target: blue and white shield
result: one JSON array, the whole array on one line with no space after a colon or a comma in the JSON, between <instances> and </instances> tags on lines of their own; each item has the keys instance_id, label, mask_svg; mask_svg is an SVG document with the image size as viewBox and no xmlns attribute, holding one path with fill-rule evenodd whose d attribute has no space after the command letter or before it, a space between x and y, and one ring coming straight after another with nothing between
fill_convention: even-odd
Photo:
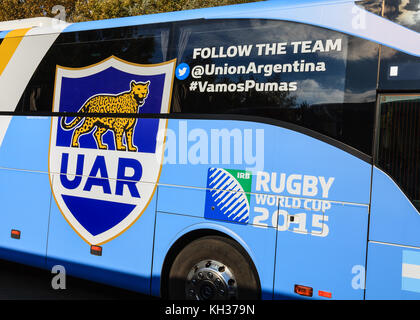
<instances>
[{"instance_id":1,"label":"blue and white shield","mask_svg":"<svg viewBox=\"0 0 420 320\"><path fill-rule=\"evenodd\" d=\"M121 234L140 218L150 202L156 189L162 166L167 119L133 117L133 113L138 114L162 114L169 112L175 65L175 60L159 64L149 65L140 65L124 61L115 57L111 57L99 63L85 68L66 68L57 66L54 91L53 112L65 112L70 113L68 117L52 117L49 159L49 174L53 195L59 209L66 220L78 235L90 244L102 244L111 240ZM114 115L108 118L104 114Z\"/></svg>"}]
</instances>

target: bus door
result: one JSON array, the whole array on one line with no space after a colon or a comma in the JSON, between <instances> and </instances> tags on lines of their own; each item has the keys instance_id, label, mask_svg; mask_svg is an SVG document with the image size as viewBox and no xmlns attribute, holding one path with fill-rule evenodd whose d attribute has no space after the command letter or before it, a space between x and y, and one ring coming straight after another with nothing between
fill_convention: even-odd
<instances>
[{"instance_id":1,"label":"bus door","mask_svg":"<svg viewBox=\"0 0 420 320\"><path fill-rule=\"evenodd\" d=\"M377 114L377 121L375 155L375 162L373 168L369 239L367 263L366 299L420 299L420 293L420 183L420 94L388 94L379 96Z\"/></svg>"}]
</instances>

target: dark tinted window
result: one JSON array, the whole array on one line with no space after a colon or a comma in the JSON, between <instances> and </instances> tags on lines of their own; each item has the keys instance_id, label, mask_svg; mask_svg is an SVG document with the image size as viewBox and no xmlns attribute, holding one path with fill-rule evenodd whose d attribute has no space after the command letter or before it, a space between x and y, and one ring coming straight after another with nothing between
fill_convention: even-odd
<instances>
[{"instance_id":1,"label":"dark tinted window","mask_svg":"<svg viewBox=\"0 0 420 320\"><path fill-rule=\"evenodd\" d=\"M378 147L377 162L378 166L386 172L393 178L412 201L416 207L420 210L420 108L420 96L385 96L381 98L379 142Z\"/></svg>"},{"instance_id":2,"label":"dark tinted window","mask_svg":"<svg viewBox=\"0 0 420 320\"><path fill-rule=\"evenodd\" d=\"M383 90L404 91L420 90L420 58L404 53L388 47L383 46L381 52L380 77L379 88ZM385 0L385 7L384 16L388 19L405 27L415 31L420 32L420 5L419 0L409 0L405 1L397 0Z\"/></svg>"},{"instance_id":3,"label":"dark tinted window","mask_svg":"<svg viewBox=\"0 0 420 320\"><path fill-rule=\"evenodd\" d=\"M157 63L177 58L178 64L187 63L195 77L191 74L183 80L175 79L171 112L255 115L293 123L331 137L371 156L372 137L377 75L378 45L326 29L290 22L239 19L241 20L200 20L167 24L88 31L61 34L36 71L22 97L16 111L29 112L50 111L51 107L56 65L67 67L85 67L101 61L112 55L131 62L144 64ZM196 72L203 66L208 74L198 77Z\"/></svg>"},{"instance_id":4,"label":"dark tinted window","mask_svg":"<svg viewBox=\"0 0 420 320\"><path fill-rule=\"evenodd\" d=\"M85 67L97 63L113 55L119 58L135 63L144 64L159 63L167 60L169 36L169 29L164 27L160 28L146 27L141 28L137 27L132 27L128 28L123 28L66 33L61 34L49 51L35 72L18 105L17 111L32 112L50 112L52 109L52 103L56 65L75 68L80 67Z\"/></svg>"},{"instance_id":5,"label":"dark tinted window","mask_svg":"<svg viewBox=\"0 0 420 320\"><path fill-rule=\"evenodd\" d=\"M173 112L223 114L240 114L261 116L285 121L305 127L345 143L367 154L371 154L374 111L374 103L376 96L378 45L333 31L297 23L261 20L226 20L222 21L201 21L178 25L175 32L177 45L175 55L179 63L187 63L192 73L184 80L176 80L174 102L172 108Z\"/></svg>"},{"instance_id":6,"label":"dark tinted window","mask_svg":"<svg viewBox=\"0 0 420 320\"><path fill-rule=\"evenodd\" d=\"M420 89L420 58L400 52L394 49L382 46L379 83L379 89L391 91L411 91Z\"/></svg>"},{"instance_id":7,"label":"dark tinted window","mask_svg":"<svg viewBox=\"0 0 420 320\"><path fill-rule=\"evenodd\" d=\"M420 17L419 13L420 9L420 4L419 0L385 0L384 15L386 18L403 26L410 29L415 31L420 32Z\"/></svg>"},{"instance_id":8,"label":"dark tinted window","mask_svg":"<svg viewBox=\"0 0 420 320\"><path fill-rule=\"evenodd\" d=\"M356 4L366 10L377 15L381 16L382 14L382 5L384 0L361 0L359 1L355 1Z\"/></svg>"}]
</instances>

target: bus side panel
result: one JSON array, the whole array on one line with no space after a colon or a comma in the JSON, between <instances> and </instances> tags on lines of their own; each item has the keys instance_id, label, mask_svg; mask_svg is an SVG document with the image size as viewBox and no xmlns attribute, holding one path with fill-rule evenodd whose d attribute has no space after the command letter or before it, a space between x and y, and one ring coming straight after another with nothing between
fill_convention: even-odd
<instances>
[{"instance_id":1,"label":"bus side panel","mask_svg":"<svg viewBox=\"0 0 420 320\"><path fill-rule=\"evenodd\" d=\"M202 218L157 212L155 244L154 249L154 258L152 274L152 294L156 296L160 295L161 274L165 257L170 248L175 242L178 239L189 232L200 229L210 229L219 231L231 237L235 240L246 250L256 267L260 279L262 294L262 299L272 299L273 281L273 270L275 251L275 228L260 228L234 223L224 223L220 221L210 220L205 220Z\"/></svg>"},{"instance_id":2,"label":"bus side panel","mask_svg":"<svg viewBox=\"0 0 420 320\"><path fill-rule=\"evenodd\" d=\"M367 265L367 275L366 298L371 299L420 299L420 258L420 240L418 236L418 231L420 227L420 214L392 179L380 169L374 167L373 174L372 199L370 222L369 242Z\"/></svg>"},{"instance_id":3,"label":"bus side panel","mask_svg":"<svg viewBox=\"0 0 420 320\"><path fill-rule=\"evenodd\" d=\"M204 189L193 188L189 188L177 186L159 186L158 191L159 198L158 199L158 205L157 210L162 212L200 217L202 218L204 215L206 193Z\"/></svg>"},{"instance_id":4,"label":"bus side panel","mask_svg":"<svg viewBox=\"0 0 420 320\"><path fill-rule=\"evenodd\" d=\"M8 117L2 116L2 126L7 124L7 131L2 142L0 140L0 167L42 172L48 173L48 155L51 119L50 117L39 117L13 116L9 123L3 121Z\"/></svg>"},{"instance_id":5,"label":"bus side panel","mask_svg":"<svg viewBox=\"0 0 420 320\"><path fill-rule=\"evenodd\" d=\"M366 236L368 221L368 207L334 203L322 219L317 212L306 212L306 224L310 229L318 222L323 226L318 233L311 232L303 233L299 231L299 223L290 223L288 230L279 231L278 238L275 289L276 287L275 298L296 298L301 297L294 293L294 285L301 285L313 287L313 298L320 299L363 299L364 290L362 285L359 285L357 277L360 276L363 284L366 255ZM320 291L331 293L330 297L321 296ZM284 225L284 221L279 221L279 225Z\"/></svg>"},{"instance_id":6,"label":"bus side panel","mask_svg":"<svg viewBox=\"0 0 420 320\"><path fill-rule=\"evenodd\" d=\"M0 181L6 182L0 185L0 201L1 205L0 218L0 248L5 250L0 250L0 254L3 258L41 267L45 267L45 259L48 229L48 220L51 196L48 174L44 173L38 173L5 169L0 169ZM11 238L11 229L21 231L20 239ZM18 252L11 252L8 250L14 250Z\"/></svg>"},{"instance_id":7,"label":"bus side panel","mask_svg":"<svg viewBox=\"0 0 420 320\"><path fill-rule=\"evenodd\" d=\"M0 182L0 201L2 205L0 213L0 254L2 258L40 267L45 267L45 261L51 193L47 169L48 149L50 118L45 117L39 118L16 116L11 118L5 135L0 148ZM11 238L11 229L21 231L20 239ZM2 121L3 126L6 121Z\"/></svg>"},{"instance_id":8,"label":"bus side panel","mask_svg":"<svg viewBox=\"0 0 420 320\"><path fill-rule=\"evenodd\" d=\"M320 181L333 181L327 195L323 193L315 197L306 197L289 202L280 200L279 209L277 248L275 278L275 298L297 298L302 297L295 293L294 285L301 285L313 288L312 299L363 299L364 288L353 281L359 277L364 278L366 254L371 174L371 165L341 150L320 142L310 145L297 153L286 152L287 169L293 168L295 163L294 158L299 156L300 162L294 170L317 176ZM289 141L294 141L296 145L301 146L308 142L302 141L290 134ZM281 141L286 139L280 135L277 139ZM358 202L353 201L357 195Z\"/></svg>"},{"instance_id":9,"label":"bus side panel","mask_svg":"<svg viewBox=\"0 0 420 320\"><path fill-rule=\"evenodd\" d=\"M370 242L368 248L368 260L366 286L366 299L378 300L383 299L400 299L407 300L411 299L420 300L420 249L416 248L390 245L391 244L374 243Z\"/></svg>"},{"instance_id":10,"label":"bus side panel","mask_svg":"<svg viewBox=\"0 0 420 320\"><path fill-rule=\"evenodd\" d=\"M47 257L48 267L51 268L55 265L63 265L68 273L75 276L149 294L150 290L150 278L152 258L153 238L156 207L156 192L147 208L134 224L121 234L110 241L100 245L102 249L102 256L97 256L90 253L91 246L79 236L66 221L53 198L51 208L50 229L48 241L48 248ZM54 175L54 183L59 179L58 175ZM141 190L143 183L138 183L139 190Z\"/></svg>"},{"instance_id":11,"label":"bus side panel","mask_svg":"<svg viewBox=\"0 0 420 320\"><path fill-rule=\"evenodd\" d=\"M298 298L294 291L294 284L313 285L316 290L324 290L332 293L332 298L363 299L363 288L352 288L353 267L364 268L367 236L368 206L370 198L371 165L334 146L300 133L287 129L265 124L242 121L170 120L168 130L178 134L179 155L171 152L173 137L168 140L168 151L160 182L158 211L176 213L176 219L186 219L184 215L193 216L204 221L215 223L217 215L210 210L218 210L217 196L213 197L215 204L203 204L216 193L209 188L221 189L219 196L224 188L224 181L218 184L212 180L215 173L230 172L237 178L250 172L250 188L244 191L250 193L248 232L244 239L249 246L259 239L252 233L262 225L260 232L268 232L268 240L278 223L276 263L271 265L271 257L266 256L265 270L275 270L275 282L274 293L276 298ZM156 235L156 244L166 252L169 248L161 247L160 237L166 237L166 223L157 224ZM335 272L339 273L340 281L320 274L328 275ZM154 277L158 275L162 267L154 264ZM219 220L229 220L228 214L219 214ZM162 254L159 249L154 251L155 257ZM159 286L153 283L155 295ZM169 244L177 239L168 240L164 244ZM153 261L164 261L162 256ZM218 138L215 132L224 133ZM223 223L230 228L233 223ZM316 291L314 298L321 298ZM225 144L230 138L230 146ZM211 152L203 152L208 147ZM254 255L261 254L255 251Z\"/></svg>"},{"instance_id":12,"label":"bus side panel","mask_svg":"<svg viewBox=\"0 0 420 320\"><path fill-rule=\"evenodd\" d=\"M420 239L418 232L420 228L420 214L400 189L390 177L380 169L374 167L373 173L372 192L372 201L369 240L418 247L420 247Z\"/></svg>"}]
</instances>

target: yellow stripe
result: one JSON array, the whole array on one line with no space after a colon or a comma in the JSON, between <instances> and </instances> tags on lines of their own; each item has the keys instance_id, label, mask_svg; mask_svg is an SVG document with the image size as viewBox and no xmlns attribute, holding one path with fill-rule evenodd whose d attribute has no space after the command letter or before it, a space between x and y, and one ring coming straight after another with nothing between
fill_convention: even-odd
<instances>
[{"instance_id":1,"label":"yellow stripe","mask_svg":"<svg viewBox=\"0 0 420 320\"><path fill-rule=\"evenodd\" d=\"M0 46L0 77L15 52L21 41L25 35L31 28L21 29L10 31L6 36Z\"/></svg>"}]
</instances>

